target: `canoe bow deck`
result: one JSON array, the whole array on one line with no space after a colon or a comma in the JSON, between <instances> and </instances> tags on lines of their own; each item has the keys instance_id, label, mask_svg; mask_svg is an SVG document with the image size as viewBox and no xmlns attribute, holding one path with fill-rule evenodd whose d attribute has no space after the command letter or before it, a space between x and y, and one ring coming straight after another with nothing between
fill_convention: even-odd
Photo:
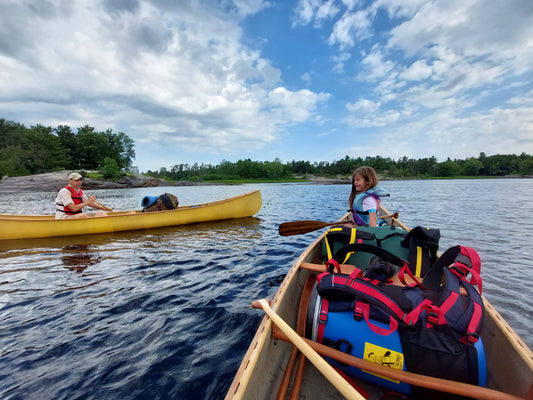
<instances>
[{"instance_id":1,"label":"canoe bow deck","mask_svg":"<svg viewBox=\"0 0 533 400\"><path fill-rule=\"evenodd\" d=\"M140 210L112 212L106 217L79 219L56 219L52 216L0 215L0 240L37 238L115 232L164 227L253 216L260 210L262 203L260 191L259 190L223 200L203 204L179 207L175 210L142 213Z\"/></svg>"},{"instance_id":2,"label":"canoe bow deck","mask_svg":"<svg viewBox=\"0 0 533 400\"><path fill-rule=\"evenodd\" d=\"M482 338L484 344L488 367L488 388L523 398L533 390L533 353L488 301L484 298L486 312ZM247 351L226 395L226 400L245 399L275 399L278 394L289 359L293 348L292 344L273 338L271 320L265 315ZM308 269L321 263L318 250L319 244L324 239L325 231L303 252L290 269L272 300L272 307L293 329L297 330L297 312L307 276L318 273ZM344 397L310 363L306 361L298 399L339 399ZM388 391L358 380L357 383L370 394L369 400L382 398ZM394 225L406 230L406 226L399 221L393 221ZM288 389L289 394L295 381L291 380ZM387 210L383 209L383 214L388 214Z\"/></svg>"}]
</instances>

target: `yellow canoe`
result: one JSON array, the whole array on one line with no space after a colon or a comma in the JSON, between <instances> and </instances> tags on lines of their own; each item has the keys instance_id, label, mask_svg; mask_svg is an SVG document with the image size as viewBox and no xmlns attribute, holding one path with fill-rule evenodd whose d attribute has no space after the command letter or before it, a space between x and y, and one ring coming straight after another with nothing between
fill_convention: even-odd
<instances>
[{"instance_id":1,"label":"yellow canoe","mask_svg":"<svg viewBox=\"0 0 533 400\"><path fill-rule=\"evenodd\" d=\"M341 377L322 375L318 369L308 363L297 361L298 353L290 342L286 342L288 334L282 336L280 328L276 328L269 317L265 316L256 332L228 391L225 400L268 400L276 398L284 398L290 394L292 398L309 399L341 399L345 398L334 384L342 385L345 381ZM485 320L482 335L487 360L488 380L486 389L449 381L439 382L439 386L447 388L455 393L467 392L480 399L514 399L533 398L533 353L488 301L484 298L485 312ZM324 239L325 231L305 249L288 272L271 302L271 306L281 319L295 331L307 329L300 324L300 314L304 314L304 319L308 315L309 299L305 294L309 292L308 279L313 275L317 275L325 270L320 257L320 246ZM383 398L389 391L377 386L352 378L370 394L369 400ZM416 385L429 384L436 385L435 378L418 375L408 377L404 376L396 378ZM406 230L408 229L401 221L393 220L393 225ZM311 350L305 355L311 360L319 355ZM308 341L317 352L324 351L316 346L316 342ZM345 354L346 364L354 359L349 355ZM389 214L387 210L381 207L382 214ZM377 366L387 371L388 367ZM345 273L350 273L347 265ZM298 360L306 360L301 355ZM363 398L354 396L349 398Z\"/></svg>"},{"instance_id":2,"label":"yellow canoe","mask_svg":"<svg viewBox=\"0 0 533 400\"><path fill-rule=\"evenodd\" d=\"M0 214L0 240L37 238L102 233L146 229L213 221L236 218L249 217L255 214L260 210L262 203L260 190L223 200L204 204L178 207L174 210L143 213L139 210L112 212L106 217L102 217L82 219L56 219L52 216L46 215L14 215Z\"/></svg>"}]
</instances>

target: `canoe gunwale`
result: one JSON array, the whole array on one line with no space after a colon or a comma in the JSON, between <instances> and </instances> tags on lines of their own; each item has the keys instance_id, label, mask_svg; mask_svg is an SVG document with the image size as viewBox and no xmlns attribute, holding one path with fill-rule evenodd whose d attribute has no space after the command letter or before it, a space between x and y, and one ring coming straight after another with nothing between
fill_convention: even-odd
<instances>
[{"instance_id":1,"label":"canoe gunwale","mask_svg":"<svg viewBox=\"0 0 533 400\"><path fill-rule=\"evenodd\" d=\"M484 296L483 299L486 310L485 327L482 333L482 339L486 347L487 361L489 367L489 388L521 397L525 396L528 391L533 390L533 353L488 301ZM273 347L272 343L278 341L273 339L271 331L272 325L268 317L264 316L251 344L248 349L229 389L226 395L226 400L234 400L243 398L252 399L268 399L273 398L281 379L259 380L253 376L257 368L264 370L271 368L277 369L284 368L286 361L278 357L279 362L273 367L268 365L264 360L273 357L266 357L264 353L270 350L280 352L281 343L277 343L277 348ZM297 280L311 273L318 273L311 271L303 271L300 267L302 263L307 262L314 263L310 258L319 242L324 238L326 232L322 232L304 251L293 264L272 300L272 308L286 320L294 328L297 320L286 309L297 305L283 304L289 290L296 290L301 292L301 287L294 287ZM274 395L265 394L265 389L250 387L254 385L265 385L272 384L269 389ZM498 365L502 353L507 354L505 367ZM408 231L407 226L396 220L392 224ZM314 384L315 377L307 381ZM383 213L388 214L387 210L382 207ZM262 376L267 374L262 370ZM304 286L301 282L297 286ZM311 398L315 395L313 390ZM320 397L316 392L316 398Z\"/></svg>"},{"instance_id":2,"label":"canoe gunwale","mask_svg":"<svg viewBox=\"0 0 533 400\"><path fill-rule=\"evenodd\" d=\"M141 214L148 215L156 213L159 214L182 212L187 210L205 207L210 207L247 197L260 192L260 190L256 190L251 192L246 193L232 197L212 202L193 205L178 206L175 210L170 210L152 211L149 213L143 213L142 210L135 210L115 211L108 213L108 217L124 217ZM0 214L0 220L5 219L28 220L39 219L56 220L54 214L48 215L3 214ZM73 219L61 219L60 221L68 220L70 221Z\"/></svg>"},{"instance_id":3,"label":"canoe gunwale","mask_svg":"<svg viewBox=\"0 0 533 400\"><path fill-rule=\"evenodd\" d=\"M32 239L50 237L80 235L117 232L165 227L238 218L249 217L255 214L260 210L262 203L260 190L250 192L229 198L208 203L179 207L174 210L159 211L147 213L143 213L138 210L111 212L108 216L77 219L56 219L51 216L0 215L0 240Z\"/></svg>"}]
</instances>

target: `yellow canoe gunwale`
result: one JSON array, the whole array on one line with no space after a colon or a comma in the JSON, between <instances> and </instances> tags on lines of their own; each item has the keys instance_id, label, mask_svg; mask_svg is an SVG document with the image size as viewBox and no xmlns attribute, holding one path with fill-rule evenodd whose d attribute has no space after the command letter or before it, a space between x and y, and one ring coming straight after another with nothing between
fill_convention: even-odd
<instances>
[{"instance_id":1,"label":"yellow canoe gunwale","mask_svg":"<svg viewBox=\"0 0 533 400\"><path fill-rule=\"evenodd\" d=\"M82 219L55 219L53 215L14 215L0 214L0 240L25 239L115 232L165 227L254 216L260 209L262 205L261 192L258 190L222 200L209 203L179 207L174 210L144 213L139 210L111 212L108 216Z\"/></svg>"}]
</instances>

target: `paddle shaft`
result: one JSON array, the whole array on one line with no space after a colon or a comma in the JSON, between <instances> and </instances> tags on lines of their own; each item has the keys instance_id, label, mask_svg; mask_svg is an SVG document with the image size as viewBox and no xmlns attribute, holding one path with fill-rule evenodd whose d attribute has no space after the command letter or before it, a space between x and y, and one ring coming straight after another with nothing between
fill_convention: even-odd
<instances>
[{"instance_id":1,"label":"paddle shaft","mask_svg":"<svg viewBox=\"0 0 533 400\"><path fill-rule=\"evenodd\" d=\"M339 225L343 223L348 223L352 221L341 221L330 223L325 222L316 220L302 220L298 221L287 222L280 224L278 231L281 236L289 236L303 234L317 230L328 226ZM388 218L397 219L399 215L397 211L396 213L388 215L380 216L381 219L386 219Z\"/></svg>"},{"instance_id":2,"label":"paddle shaft","mask_svg":"<svg viewBox=\"0 0 533 400\"><path fill-rule=\"evenodd\" d=\"M106 211L110 211L112 210L108 207L95 200L94 203L95 203L101 207Z\"/></svg>"},{"instance_id":3,"label":"paddle shaft","mask_svg":"<svg viewBox=\"0 0 533 400\"><path fill-rule=\"evenodd\" d=\"M520 400L520 398L515 396L498 391L465 383L427 376L383 366L348 354L308 339L300 338L308 345L319 354L326 357L332 358L342 363L362 369L366 371L410 384L426 388L473 398L477 398L483 400ZM273 332L272 336L276 339L294 343L292 339L287 337L282 330Z\"/></svg>"},{"instance_id":4,"label":"paddle shaft","mask_svg":"<svg viewBox=\"0 0 533 400\"><path fill-rule=\"evenodd\" d=\"M339 373L318 354L273 310L265 299L257 300L252 303L252 308L259 308L263 309L272 321L309 360L339 391L342 394L348 399L364 400L364 397L359 394Z\"/></svg>"}]
</instances>

